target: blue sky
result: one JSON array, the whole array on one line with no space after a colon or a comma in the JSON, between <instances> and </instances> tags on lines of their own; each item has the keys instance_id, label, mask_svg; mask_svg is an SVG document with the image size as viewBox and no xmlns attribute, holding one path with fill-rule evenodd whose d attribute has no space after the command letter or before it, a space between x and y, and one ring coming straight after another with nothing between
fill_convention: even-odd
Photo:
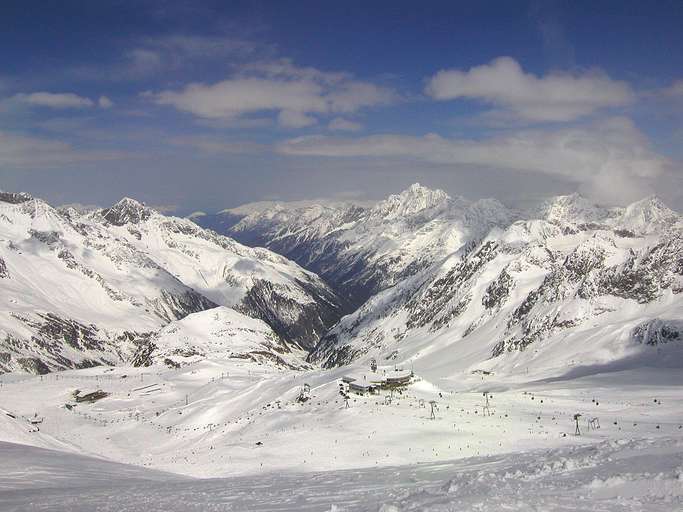
<instances>
[{"instance_id":1,"label":"blue sky","mask_svg":"<svg viewBox=\"0 0 683 512\"><path fill-rule=\"evenodd\" d=\"M125 194L173 211L214 210L260 199L379 198L417 181L472 198L493 196L512 204L533 201L548 195L578 191L603 203L624 203L655 192L679 210L683 209L683 3L679 1L636 2L399 2L105 2L4 2L0 27L0 189L26 190L55 203L109 204Z\"/></svg>"}]
</instances>

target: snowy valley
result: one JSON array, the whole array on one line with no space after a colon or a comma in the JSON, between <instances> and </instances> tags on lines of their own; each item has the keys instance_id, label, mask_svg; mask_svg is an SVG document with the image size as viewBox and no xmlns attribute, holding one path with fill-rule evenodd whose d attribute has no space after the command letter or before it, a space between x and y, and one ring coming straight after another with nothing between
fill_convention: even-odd
<instances>
[{"instance_id":1,"label":"snowy valley","mask_svg":"<svg viewBox=\"0 0 683 512\"><path fill-rule=\"evenodd\" d=\"M318 277L270 251L245 247L230 239L200 228L188 220L164 216L131 199L124 199L110 208L87 212L65 209L59 210L29 195L2 193L0 197L0 263L3 294L0 298L0 370L45 373L52 370L124 363L150 364L158 336L167 335L173 324L189 315L218 307L231 308L229 315L234 323L241 315L261 320L259 326L246 317L243 323L264 333L260 338L261 350L271 356L309 349L341 315L341 301Z\"/></svg>"},{"instance_id":2,"label":"snowy valley","mask_svg":"<svg viewBox=\"0 0 683 512\"><path fill-rule=\"evenodd\" d=\"M332 202L260 203L188 219L166 216L130 198L104 209L55 208L26 194L0 193L0 454L10 462L0 473L0 510L384 510L675 510L683 505L683 218L653 196L622 208L597 206L578 195L555 197L529 211L511 209L495 200L468 201L417 184L374 205ZM386 380L393 374L410 376L395 386Z\"/></svg>"}]
</instances>

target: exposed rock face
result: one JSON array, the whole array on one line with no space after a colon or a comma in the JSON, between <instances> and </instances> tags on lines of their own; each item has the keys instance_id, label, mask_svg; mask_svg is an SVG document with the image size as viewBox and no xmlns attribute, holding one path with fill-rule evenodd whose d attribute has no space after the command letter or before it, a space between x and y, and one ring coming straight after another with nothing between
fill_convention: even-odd
<instances>
[{"instance_id":1,"label":"exposed rock face","mask_svg":"<svg viewBox=\"0 0 683 512\"><path fill-rule=\"evenodd\" d=\"M637 343L650 345L654 346L674 342L683 342L683 321L664 321L660 319L654 319L641 323L633 330L632 335L633 340Z\"/></svg>"},{"instance_id":2,"label":"exposed rock face","mask_svg":"<svg viewBox=\"0 0 683 512\"><path fill-rule=\"evenodd\" d=\"M451 308L454 296L462 296L466 289L465 284L472 280L489 261L495 257L498 246L496 242L488 241L447 272L445 276L437 279L432 283L420 294L412 299L408 305L409 316L406 325L408 329L423 327L437 320L439 326L446 324L448 320L458 315L468 305L460 300L455 304L455 308Z\"/></svg>"},{"instance_id":3,"label":"exposed rock face","mask_svg":"<svg viewBox=\"0 0 683 512\"><path fill-rule=\"evenodd\" d=\"M0 203L0 279L3 283L0 306L0 371L39 371L128 362L144 365L151 353L151 335L166 325L192 314L221 306L232 307L271 323L281 344L313 348L323 334L343 313L341 301L318 277L281 256L264 249L251 249L225 237L199 227L190 221L162 215L134 200L124 199L108 209L80 211L74 208L54 209L41 200L22 195L4 194Z\"/></svg>"},{"instance_id":4,"label":"exposed rock face","mask_svg":"<svg viewBox=\"0 0 683 512\"><path fill-rule=\"evenodd\" d=\"M43 375L49 373L50 369L38 358L19 358L17 361L19 368L27 373Z\"/></svg>"},{"instance_id":5,"label":"exposed rock face","mask_svg":"<svg viewBox=\"0 0 683 512\"><path fill-rule=\"evenodd\" d=\"M514 281L513 279L506 269L503 269L496 280L492 281L490 285L486 288L486 292L482 299L482 305L487 309L500 308L505 302L509 298L511 290L514 285Z\"/></svg>"},{"instance_id":6,"label":"exposed rock face","mask_svg":"<svg viewBox=\"0 0 683 512\"><path fill-rule=\"evenodd\" d=\"M103 211L102 216L105 220L116 226L122 226L126 224L137 224L149 220L152 215L152 210L135 200L128 198L124 198L110 208Z\"/></svg>"},{"instance_id":7,"label":"exposed rock face","mask_svg":"<svg viewBox=\"0 0 683 512\"><path fill-rule=\"evenodd\" d=\"M26 193L11 193L0 191L0 202L5 202L11 204L19 204L32 200L32 196Z\"/></svg>"},{"instance_id":8,"label":"exposed rock face","mask_svg":"<svg viewBox=\"0 0 683 512\"><path fill-rule=\"evenodd\" d=\"M118 336L113 336L109 333L100 329L94 324L86 325L72 319L62 318L50 313L31 316L24 316L16 314L12 316L33 334L28 340L9 335L0 341L0 346L7 350L0 359L0 371L23 371L44 374L55 369L82 368L100 365L112 365L124 362L134 343L138 337L144 338L147 334L128 333ZM28 350L35 355L31 357L22 357L18 354Z\"/></svg>"},{"instance_id":9,"label":"exposed rock face","mask_svg":"<svg viewBox=\"0 0 683 512\"><path fill-rule=\"evenodd\" d=\"M317 290L310 291L318 300L307 304L302 304L282 293L277 285L263 280L257 280L247 294L240 305L235 309L249 316L263 320L281 337L296 344L306 350L312 350L326 331L339 317L338 308L335 304L333 295L317 296Z\"/></svg>"},{"instance_id":10,"label":"exposed rock face","mask_svg":"<svg viewBox=\"0 0 683 512\"><path fill-rule=\"evenodd\" d=\"M683 306L683 225L680 216L652 197L624 208L600 208L575 195L556 198L543 205L537 216L524 221L492 199L471 203L418 185L373 206L341 204L269 205L247 211L230 231L273 248L320 272L338 290L343 290L344 300L317 276L268 249L250 248L187 220L164 216L129 198L105 210L54 209L38 199L16 193L0 195L0 371L47 371L126 362L138 365L161 364L178 367L201 358L226 357L290 368L307 368L307 361L330 367L372 357L396 362L428 358L448 375L453 367L465 370L514 368L548 358L544 364L562 366L574 358L602 362L629 352L669 346L681 339L680 314Z\"/></svg>"},{"instance_id":11,"label":"exposed rock face","mask_svg":"<svg viewBox=\"0 0 683 512\"><path fill-rule=\"evenodd\" d=\"M358 307L373 295L421 271L469 242L483 236L493 227L507 225L516 215L495 200L467 201L462 198L451 198L443 190L434 190L415 184L406 190L371 206L328 202L311 203L257 204L223 212L215 216L202 216L195 219L200 224L215 227L243 242L252 245L262 245L291 259L319 275L350 303L351 310ZM233 222L241 214L240 222Z\"/></svg>"},{"instance_id":12,"label":"exposed rock face","mask_svg":"<svg viewBox=\"0 0 683 512\"><path fill-rule=\"evenodd\" d=\"M325 337L312 353L309 359L329 367L368 357L386 358L400 350L403 358L414 357L417 365L422 354L438 354L448 361L447 346L456 354L467 354L469 364L493 368L509 361L528 360L532 355L518 355L525 352L542 353L550 345L560 357L604 358L608 352L616 358L630 349L624 340L631 339L644 346L677 341L680 330L675 320L683 309L683 221L657 200L649 199L621 209L600 209L575 195L553 201L543 209L546 218L515 222L504 231L495 231L479 243L467 245L451 256L372 298L359 310L341 320ZM664 316L655 321L642 321L655 314Z\"/></svg>"}]
</instances>

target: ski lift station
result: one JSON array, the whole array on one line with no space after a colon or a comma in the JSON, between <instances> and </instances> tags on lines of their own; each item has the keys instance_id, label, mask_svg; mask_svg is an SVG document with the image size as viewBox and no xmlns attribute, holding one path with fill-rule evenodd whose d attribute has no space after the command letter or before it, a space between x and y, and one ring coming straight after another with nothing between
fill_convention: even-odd
<instances>
[{"instance_id":1,"label":"ski lift station","mask_svg":"<svg viewBox=\"0 0 683 512\"><path fill-rule=\"evenodd\" d=\"M382 389L384 389L406 385L410 383L413 376L413 372L402 368L392 367L388 367L384 368L380 367L376 372L357 371L344 375L341 380L348 385L350 391L360 394L364 394L368 393L373 394L378 392Z\"/></svg>"}]
</instances>

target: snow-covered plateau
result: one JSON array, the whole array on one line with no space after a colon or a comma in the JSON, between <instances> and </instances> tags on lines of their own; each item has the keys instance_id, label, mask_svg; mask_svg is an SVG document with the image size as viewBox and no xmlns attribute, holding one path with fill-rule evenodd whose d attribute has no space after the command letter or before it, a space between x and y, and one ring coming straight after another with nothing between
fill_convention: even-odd
<instances>
[{"instance_id":1,"label":"snow-covered plateau","mask_svg":"<svg viewBox=\"0 0 683 512\"><path fill-rule=\"evenodd\" d=\"M601 208L576 195L553 198L529 212L513 211L493 200L471 202L416 185L375 205L341 203L253 204L216 216L194 215L194 222L223 221L228 234L241 230L269 249L251 248L183 219L165 216L128 198L104 210L56 209L27 195L0 193L0 492L0 510L146 511L229 510L316 511L683 510L683 222L654 196L622 208Z\"/></svg>"}]
</instances>

